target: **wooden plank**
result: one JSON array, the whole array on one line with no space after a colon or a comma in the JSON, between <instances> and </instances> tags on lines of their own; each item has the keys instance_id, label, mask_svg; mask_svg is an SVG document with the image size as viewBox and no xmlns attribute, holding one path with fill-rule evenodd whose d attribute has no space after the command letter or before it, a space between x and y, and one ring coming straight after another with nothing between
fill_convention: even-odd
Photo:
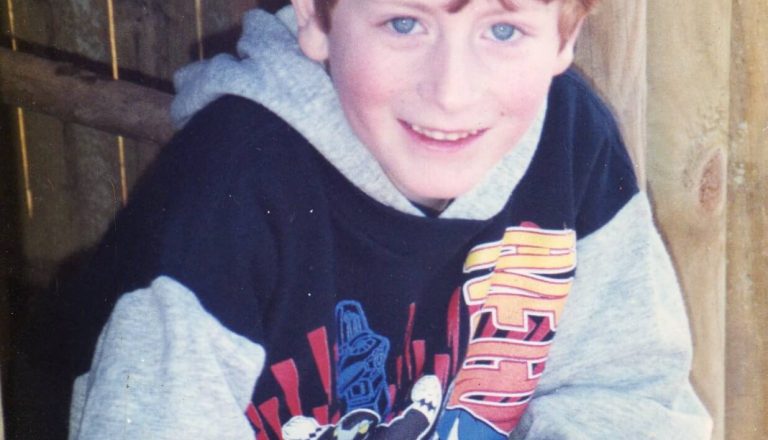
<instances>
[{"instance_id":1,"label":"wooden plank","mask_svg":"<svg viewBox=\"0 0 768 440\"><path fill-rule=\"evenodd\" d=\"M51 29L54 12L51 3L36 1L12 0L12 5L14 10L15 32L17 38L23 42L30 43L40 46L50 46ZM0 7L3 13L2 21L4 33L10 36L8 18L7 1L2 1Z\"/></svg>"},{"instance_id":2,"label":"wooden plank","mask_svg":"<svg viewBox=\"0 0 768 440\"><path fill-rule=\"evenodd\" d=\"M197 51L196 46L195 15L194 0L148 0L143 2L131 1L115 1L115 11L114 15L116 32L117 55L121 78L140 81L149 86L158 87L170 92L173 73L179 68L196 58Z\"/></svg>"},{"instance_id":3,"label":"wooden plank","mask_svg":"<svg viewBox=\"0 0 768 440\"><path fill-rule=\"evenodd\" d=\"M0 95L6 103L55 116L62 121L81 123L108 132L161 143L166 142L173 133L168 112L172 96L163 92L97 75L77 68L70 63L56 63L37 57L0 48Z\"/></svg>"},{"instance_id":4,"label":"wooden plank","mask_svg":"<svg viewBox=\"0 0 768 440\"><path fill-rule=\"evenodd\" d=\"M28 139L30 172L35 209L33 217L24 216L21 230L26 268L26 282L39 287L45 286L61 261L93 243L83 238L91 233L82 230L80 225L88 225L92 214L78 205L84 194L92 191L103 193L100 188L105 186L111 188L112 176L105 176L101 179L83 179L75 173L79 163L89 159L77 156L87 147L98 158L103 150L115 150L115 142L112 136L107 136L108 145L104 144L104 136L76 138L65 133L83 133L52 118L26 111L26 134ZM53 48L58 54L68 54L109 66L109 48L107 37L106 2L99 0L39 0L32 2L14 0L17 34L23 39L35 37L33 42ZM87 187L78 184L86 181L97 186ZM110 207L110 199L102 203Z\"/></svg>"},{"instance_id":5,"label":"wooden plank","mask_svg":"<svg viewBox=\"0 0 768 440\"><path fill-rule=\"evenodd\" d=\"M724 431L725 281L725 238L726 163L728 155L729 70L731 0L715 0L711 2L654 0L648 3L648 40L648 71L649 83L648 106L648 183L655 202L657 218L674 260L686 298L693 333L695 353L692 379L715 422L714 439L722 439Z\"/></svg>"},{"instance_id":6,"label":"wooden plank","mask_svg":"<svg viewBox=\"0 0 768 440\"><path fill-rule=\"evenodd\" d=\"M646 2L631 0L618 0L601 3L596 13L587 19L576 52L576 65L584 71L612 108L618 119L626 143L634 162L639 181L644 184L645 179L646 111L647 82L646 69L646 52L647 48L646 35Z\"/></svg>"},{"instance_id":7,"label":"wooden plank","mask_svg":"<svg viewBox=\"0 0 768 440\"><path fill-rule=\"evenodd\" d=\"M195 6L195 0L147 0L142 2L130 1L115 1L115 23L117 58L120 69L120 78L157 88L167 92L172 92L172 78L175 71L197 58L197 40ZM126 140L125 157L124 165L128 190L132 187L155 156L167 139L153 138L150 142ZM166 94L167 104L163 104L162 113L156 115L162 120L169 121L168 106L171 96ZM170 124L164 123L165 128L170 128Z\"/></svg>"},{"instance_id":8,"label":"wooden plank","mask_svg":"<svg viewBox=\"0 0 768 440\"><path fill-rule=\"evenodd\" d=\"M735 0L733 4L733 26L731 80L731 143L728 188L728 236L727 247L728 267L727 358L726 416L727 438L753 440L768 438L768 331L768 250L768 121L768 5L765 1Z\"/></svg>"},{"instance_id":9,"label":"wooden plank","mask_svg":"<svg viewBox=\"0 0 768 440\"><path fill-rule=\"evenodd\" d=\"M76 220L78 216L74 192L75 178L68 166L65 153L64 125L49 116L27 111L25 113L27 146L30 160L30 181L32 189L34 205L34 217L30 218L22 212L22 227L21 242L26 265L25 269L26 281L39 288L46 286L59 262L78 251L80 247L78 236L79 232Z\"/></svg>"}]
</instances>

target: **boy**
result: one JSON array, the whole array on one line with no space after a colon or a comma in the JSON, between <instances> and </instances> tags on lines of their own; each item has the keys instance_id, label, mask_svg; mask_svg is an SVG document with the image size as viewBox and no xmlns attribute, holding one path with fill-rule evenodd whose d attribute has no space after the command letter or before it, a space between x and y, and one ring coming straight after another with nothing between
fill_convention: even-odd
<instances>
[{"instance_id":1,"label":"boy","mask_svg":"<svg viewBox=\"0 0 768 440\"><path fill-rule=\"evenodd\" d=\"M690 340L678 286L612 118L580 78L568 70L579 28L593 1L565 0L296 0L276 17L257 11L247 15L238 60L223 55L179 72L173 114L184 128L165 150L117 220L90 266L70 290L103 303L101 312L110 312L89 367L78 363L70 423L71 438L287 438L504 439L707 438L711 423L688 383ZM85 327L103 328L89 306L71 313L72 333L89 334ZM91 355L69 346L80 360Z\"/></svg>"}]
</instances>

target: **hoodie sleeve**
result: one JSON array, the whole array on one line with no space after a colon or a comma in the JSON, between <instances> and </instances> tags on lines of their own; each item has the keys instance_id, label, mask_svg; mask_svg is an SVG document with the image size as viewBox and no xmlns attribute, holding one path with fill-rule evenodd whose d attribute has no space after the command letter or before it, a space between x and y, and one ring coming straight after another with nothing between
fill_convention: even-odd
<instances>
[{"instance_id":1,"label":"hoodie sleeve","mask_svg":"<svg viewBox=\"0 0 768 440\"><path fill-rule=\"evenodd\" d=\"M692 349L688 323L682 298L670 260L654 227L646 195L638 192L608 223L578 243L579 265L576 280L551 350L546 371L531 403L511 439L605 439L610 438L707 439L711 434L712 422L689 382Z\"/></svg>"},{"instance_id":2,"label":"hoodie sleeve","mask_svg":"<svg viewBox=\"0 0 768 440\"><path fill-rule=\"evenodd\" d=\"M203 309L193 293L169 277L159 277L147 288L128 293L119 300L100 337L90 371L76 380L70 419L70 439L171 439L186 438L209 439L252 439L254 434L245 414L253 388L264 364L264 351L261 346L228 330Z\"/></svg>"}]
</instances>

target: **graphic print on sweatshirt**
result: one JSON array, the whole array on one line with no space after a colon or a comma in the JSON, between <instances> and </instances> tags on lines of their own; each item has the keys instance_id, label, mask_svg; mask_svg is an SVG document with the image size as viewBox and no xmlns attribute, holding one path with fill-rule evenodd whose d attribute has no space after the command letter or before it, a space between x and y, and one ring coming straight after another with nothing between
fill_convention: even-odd
<instances>
[{"instance_id":1,"label":"graphic print on sweatshirt","mask_svg":"<svg viewBox=\"0 0 768 440\"><path fill-rule=\"evenodd\" d=\"M545 365L558 322L573 282L573 274L576 266L575 233L569 230L559 231L541 230L531 223L518 227L509 227L500 241L479 245L471 250L464 266L464 273L477 274L465 283L462 290L463 301L468 308L470 329L466 355L461 368L456 377L444 411L437 422L437 433L440 439L457 438L506 439L518 423L534 392Z\"/></svg>"},{"instance_id":2,"label":"graphic print on sweatshirt","mask_svg":"<svg viewBox=\"0 0 768 440\"><path fill-rule=\"evenodd\" d=\"M361 305L354 301L341 301L336 307L337 342L338 352L336 389L338 398L343 405L342 412L346 413L359 409L366 409L376 414L387 415L391 407L385 366L389 351L389 341L371 330Z\"/></svg>"},{"instance_id":3,"label":"graphic print on sweatshirt","mask_svg":"<svg viewBox=\"0 0 768 440\"><path fill-rule=\"evenodd\" d=\"M256 439L269 439L265 429L264 420L274 433L280 433L280 438L288 440L331 439L359 439L376 440L399 439L421 439L430 432L440 408L443 394L441 381L435 375L424 375L417 380L411 389L410 398L411 403L395 418L391 411L391 399L397 388L387 383L386 362L389 351L389 341L371 329L362 306L357 301L343 300L336 305L335 312L337 333L334 352L337 410L329 422L328 406L317 408L313 411L313 418L301 414L298 385L299 381L296 365L292 359L272 365L271 371L285 392L285 402L293 416L288 422L280 426L278 398L269 399L257 407L249 405L246 413L256 429ZM309 333L308 338L330 404L332 398L330 391L330 360L325 327Z\"/></svg>"},{"instance_id":4,"label":"graphic print on sweatshirt","mask_svg":"<svg viewBox=\"0 0 768 440\"><path fill-rule=\"evenodd\" d=\"M566 298L571 288L576 263L574 231L568 230L543 230L530 222L507 228L500 239L473 247L467 255L463 269L465 276L463 284L454 291L445 314L445 343L430 348L425 340L413 339L416 304L409 304L407 326L403 330L403 353L391 353L389 340L370 326L363 305L356 301L342 300L335 306L335 339L323 326L306 334L315 370L320 380L327 404L312 408L311 413L302 408L297 361L307 363L306 359L289 359L273 363L269 369L283 393L247 407L246 414L255 428L257 439L314 439L337 438L362 439L421 439L430 433L430 438L445 439L467 438L504 439L515 428L534 392L544 368Z\"/></svg>"}]
</instances>

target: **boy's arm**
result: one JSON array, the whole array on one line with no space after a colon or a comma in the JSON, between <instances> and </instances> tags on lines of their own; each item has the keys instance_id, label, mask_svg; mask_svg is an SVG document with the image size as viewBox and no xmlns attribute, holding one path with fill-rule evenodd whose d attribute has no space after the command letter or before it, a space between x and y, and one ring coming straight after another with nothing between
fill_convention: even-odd
<instances>
[{"instance_id":1,"label":"boy's arm","mask_svg":"<svg viewBox=\"0 0 768 440\"><path fill-rule=\"evenodd\" d=\"M592 439L615 438L704 439L710 437L711 420L695 394L689 381L691 343L685 309L670 260L654 227L646 195L639 192L608 223L578 243L579 266L575 284L567 305L537 392L512 439Z\"/></svg>"},{"instance_id":2,"label":"boy's arm","mask_svg":"<svg viewBox=\"0 0 768 440\"><path fill-rule=\"evenodd\" d=\"M70 419L70 439L174 439L185 438L208 439L252 439L255 433L244 415L254 386L263 367L264 352L261 346L228 330L202 308L194 294L173 279L161 276L149 287L124 295L119 301L101 335L90 371L76 381Z\"/></svg>"}]
</instances>

